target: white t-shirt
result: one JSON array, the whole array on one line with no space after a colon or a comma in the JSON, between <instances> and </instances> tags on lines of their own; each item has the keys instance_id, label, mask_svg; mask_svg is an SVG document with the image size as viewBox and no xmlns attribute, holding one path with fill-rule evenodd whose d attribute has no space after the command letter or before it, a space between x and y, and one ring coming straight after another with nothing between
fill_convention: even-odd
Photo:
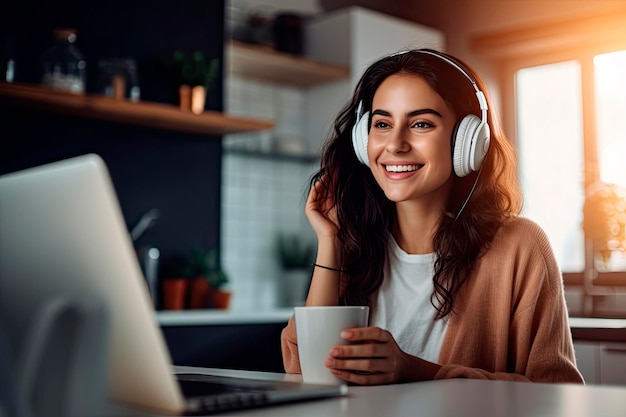
<instances>
[{"instance_id":1,"label":"white t-shirt","mask_svg":"<svg viewBox=\"0 0 626 417\"><path fill-rule=\"evenodd\" d=\"M370 325L375 326L388 330L394 337L400 348L407 353L435 363L437 362L443 340L447 327L447 320L443 319L435 320L436 310L430 302L432 295L435 254L408 254L400 248L394 238L390 236L387 250L388 254L384 269L384 281L378 292L373 297Z\"/></svg>"}]
</instances>

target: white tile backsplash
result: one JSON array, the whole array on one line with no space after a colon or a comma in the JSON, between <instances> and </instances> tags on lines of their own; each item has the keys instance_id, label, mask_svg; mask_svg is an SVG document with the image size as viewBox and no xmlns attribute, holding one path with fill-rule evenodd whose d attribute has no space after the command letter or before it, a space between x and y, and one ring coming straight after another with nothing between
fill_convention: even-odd
<instances>
[{"instance_id":1,"label":"white tile backsplash","mask_svg":"<svg viewBox=\"0 0 626 417\"><path fill-rule=\"evenodd\" d=\"M223 157L221 242L223 267L230 278L230 288L232 292L231 310L255 310L270 309L279 306L279 291L277 285L282 275L274 250L276 236L280 232L301 234L314 243L315 237L304 215L304 205L310 177L319 165L294 159L266 158L226 152ZM273 119L276 125L275 131L270 132L230 135L224 138L225 149L231 148L260 151L268 151L277 137L297 143L303 140L307 130L302 121L306 121L304 90L264 84L233 77L226 80L225 109L230 114ZM300 144L303 149L311 149L310 144Z\"/></svg>"}]
</instances>

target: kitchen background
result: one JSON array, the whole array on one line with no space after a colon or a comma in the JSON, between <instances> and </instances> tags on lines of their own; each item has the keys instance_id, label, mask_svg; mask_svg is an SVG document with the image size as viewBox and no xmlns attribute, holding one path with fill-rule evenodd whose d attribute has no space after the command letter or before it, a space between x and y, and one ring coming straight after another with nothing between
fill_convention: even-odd
<instances>
[{"instance_id":1,"label":"kitchen background","mask_svg":"<svg viewBox=\"0 0 626 417\"><path fill-rule=\"evenodd\" d=\"M608 13L623 6L615 2L504 2L484 1L464 2L449 0L443 8L432 2L420 2L419 7L409 7L411 2L347 1L309 1L289 2L278 0L253 1L233 0L228 3L226 12L231 34L236 31L237 19L246 14L269 16L285 10L295 10L306 18L308 40L314 39L307 46L308 56L350 67L350 81L339 81L313 88L291 88L269 83L249 81L232 75L226 78L225 107L229 112L270 117L276 121L276 131L247 135L246 140L232 144L259 150L276 145L276 140L296 141L304 154L316 154L328 132L330 122L349 93L348 88L342 97L337 94L337 85L354 85L362 68L374 57L401 48L439 45L460 56L466 55L487 81L492 95L497 99L502 93L502 74L494 63L500 55L510 58L518 49L521 56L527 52L515 45L515 37L524 38L508 27L537 27L533 53L541 52L542 22L575 20L577 16ZM222 233L225 266L236 272L235 306L270 307L280 305L281 271L268 240L250 234L243 224L262 217L261 224L267 226L275 222L252 207L267 208L273 213L277 203L300 221L286 224L279 221L272 231L295 230L308 240L311 231L302 215L304 198L302 188L315 164L293 161L293 188L281 188L297 205L282 206L283 199L254 198L254 189L240 194L230 188L229 176L236 172L238 177L247 169L238 170L243 163L252 172L248 184L253 184L256 173L274 172L277 178L281 178L280 171L290 162L247 158L225 152ZM576 272L584 262L584 251L572 251L573 247L582 246L581 237L568 236L552 236L555 250L565 269L568 307L573 315L626 316L626 297L624 287L609 285L584 288L590 284L581 273L571 273L570 264ZM332 21L346 6L352 6L358 16L372 16L370 29L375 35L351 33L352 44L341 53L341 36L326 37L323 50L315 49L315 41L321 41L319 20ZM556 195L553 182L542 181L541 172L534 169L540 175L533 185L542 189L526 199L526 213L546 229L557 228L544 209L547 195ZM483 33L510 33L513 40L508 48L503 34L500 46L495 40L493 50L477 54L474 45ZM249 216L229 216L231 199L245 200ZM625 258L615 254L616 270L622 270ZM315 97L327 97L326 109L320 109ZM555 181L567 181L571 171L555 175ZM576 159L563 155L564 166L576 165ZM408 24L411 20L406 38L396 29ZM555 28L549 35L559 39L544 43L563 42ZM565 135L576 135L560 125L553 125ZM370 51L359 58L346 58L363 50ZM510 137L516 138L510 131L515 125L506 115ZM560 186L560 194L567 198L568 187ZM562 214L577 223L578 214ZM379 40L386 37L390 43L382 47ZM391 23L385 32L380 20ZM536 161L541 161L541 153L531 156ZM575 169L580 173L582 160ZM540 142L544 136L535 135ZM540 131L545 128L537 123ZM580 187L572 182L572 188Z\"/></svg>"},{"instance_id":2,"label":"kitchen background","mask_svg":"<svg viewBox=\"0 0 626 417\"><path fill-rule=\"evenodd\" d=\"M318 166L318 156L333 119L348 96L362 69L373 59L388 52L408 47L432 47L444 49L470 60L488 82L492 95L508 108L512 99L497 60L526 53L516 43L525 36L508 27L538 28L533 33L562 42L563 34L545 32L546 23L623 13L623 3L614 1L578 2L509 2L448 0L443 8L436 2L421 2L417 8L404 1L231 0L226 2L189 1L182 3L137 1L129 5L117 0L87 6L76 0L59 4L29 0L7 6L0 19L3 45L1 60L8 81L8 62L12 62L11 77L17 82L38 84L41 57L52 42L52 29L69 25L78 28L78 46L88 61L87 92L99 92L98 61L115 57L132 57L136 63L142 101L176 104L178 80L172 77L172 51L202 50L210 57L221 58L204 109L272 121L274 129L223 136L174 131L50 115L49 109L24 110L3 97L0 133L0 172L6 172L87 152L100 152L109 165L129 229L154 208L160 212L157 220L135 241L138 250L153 246L160 248L160 279L172 278L179 274L181 261L191 248L218 249L224 271L229 275L230 311L258 311L290 306L302 299L285 299L283 273L275 246L279 234L298 236L305 245L316 242L302 212L310 176ZM231 66L252 53L241 44L231 47L231 38L272 47L271 19L280 14L297 14L304 35L294 60L330 63L336 66L342 75L309 85L275 77L270 80ZM621 287L611 285L592 297L594 314L625 315L625 302ZM568 305L574 314L585 313L589 300L581 273L566 275ZM502 115L510 130L515 126L510 110ZM540 43L526 40L536 51L544 47ZM549 221L541 220L541 226L550 227ZM280 59L275 54L264 60ZM500 37L489 33L508 33Z\"/></svg>"},{"instance_id":3,"label":"kitchen background","mask_svg":"<svg viewBox=\"0 0 626 417\"><path fill-rule=\"evenodd\" d=\"M384 54L408 47L429 47L446 50L471 62L488 84L493 97L502 106L506 132L515 139L516 129L510 61L533 54L557 60L563 57L547 50L552 46L584 43L595 32L610 40L609 49L626 49L623 27L626 5L621 1L500 1L482 0L410 1L276 0L184 1L112 0L105 2L23 0L3 6L0 22L2 74L16 85L40 83L40 58L51 44L53 28L70 26L79 29L76 45L87 59L87 93L101 93L97 77L99 60L132 56L136 63L142 102L165 104L178 121L178 87L181 81L172 64L174 50L202 51L210 58L221 59L203 109L242 117L241 125L260 119L259 132L227 134L191 130L180 121L163 130L155 121L135 126L136 113L110 121L56 113L59 109L49 105L32 107L30 100L15 101L5 83L0 83L0 174L89 152L101 153L109 167L129 231L146 215L158 209L158 218L134 241L138 251L155 246L161 251L159 277L162 282L180 275L183 259L192 248L217 249L232 295L229 310L163 311L158 293L157 312L174 364L282 371L279 336L293 305L302 301L304 294L285 298L286 278L277 255L276 240L280 234L300 237L303 243L316 243L303 213L309 178L318 166L318 156L333 121L367 63ZM586 333L589 321L572 321L578 360L588 382L624 384L623 334L606 332L602 321L600 337ZM570 315L626 317L623 271L605 275L605 285L586 288L585 271L564 274ZM267 19L285 11L302 17L305 56L276 54L269 45L259 54L258 44L271 43ZM320 63L327 77L308 84L307 77L290 77L279 71L283 64L297 72ZM230 43L232 38L256 42L255 48ZM557 187L553 187L532 201L544 201ZM252 34L241 31L242 22L257 28ZM542 227L551 227L550 220L540 220ZM541 152L553 161L555 153ZM551 206L545 213L560 213ZM583 265L584 254L574 260Z\"/></svg>"}]
</instances>

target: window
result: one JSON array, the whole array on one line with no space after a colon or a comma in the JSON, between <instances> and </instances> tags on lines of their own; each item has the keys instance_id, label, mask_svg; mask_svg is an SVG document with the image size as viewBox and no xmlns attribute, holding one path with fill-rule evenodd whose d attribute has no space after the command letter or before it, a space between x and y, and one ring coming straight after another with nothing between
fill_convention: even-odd
<instances>
[{"instance_id":1,"label":"window","mask_svg":"<svg viewBox=\"0 0 626 417\"><path fill-rule=\"evenodd\" d=\"M626 185L626 130L623 125L626 121L626 50L614 52L594 56L594 76L597 129L597 138L600 178L605 182Z\"/></svg>"},{"instance_id":2,"label":"window","mask_svg":"<svg viewBox=\"0 0 626 417\"><path fill-rule=\"evenodd\" d=\"M624 126L626 119L626 50L596 55L593 60L595 96L595 117L597 134L596 138L599 178L602 183L611 184L617 187L622 201L617 204L615 215L619 217L611 226L614 230L613 245L623 248L626 243L626 202L622 199L626 197L626 130ZM609 271L626 271L626 253L613 251L609 259L596 263L598 269Z\"/></svg>"},{"instance_id":3,"label":"window","mask_svg":"<svg viewBox=\"0 0 626 417\"><path fill-rule=\"evenodd\" d=\"M626 254L612 249L626 247L626 74L626 3L613 10L599 11L553 21L478 35L469 40L473 49L498 66L499 87L504 129L518 148L520 183L525 200L522 214L536 221L546 232L553 247L566 284L580 285L584 290L577 307L584 315L607 314L623 314L626 291ZM612 216L597 216L608 208ZM621 297L597 298L596 295L617 295ZM579 294L578 289L571 288L573 294ZM614 220L610 225L607 218Z\"/></svg>"},{"instance_id":4,"label":"window","mask_svg":"<svg viewBox=\"0 0 626 417\"><path fill-rule=\"evenodd\" d=\"M584 201L583 172L584 165L580 65L576 60L519 69L516 74L517 131L519 160L519 176L524 198L523 215L534 220L544 228L550 240L562 271L583 271L585 255L583 231L581 227Z\"/></svg>"},{"instance_id":5,"label":"window","mask_svg":"<svg viewBox=\"0 0 626 417\"><path fill-rule=\"evenodd\" d=\"M548 235L561 269L565 272L582 272L590 268L604 272L626 271L626 257L623 252L612 250L623 246L626 242L623 237L626 219L607 226L614 239L608 239L606 252L592 250L593 258L586 259L587 244L592 244L595 249L599 249L590 236L595 236L600 228L597 222L583 229L585 198L610 186L626 194L626 96L626 50L607 53L582 55L578 58L519 68L514 72L515 102L517 126L516 133L520 162L520 181L525 202L522 214L534 220L542 226ZM626 201L620 205L610 208L626 212Z\"/></svg>"}]
</instances>

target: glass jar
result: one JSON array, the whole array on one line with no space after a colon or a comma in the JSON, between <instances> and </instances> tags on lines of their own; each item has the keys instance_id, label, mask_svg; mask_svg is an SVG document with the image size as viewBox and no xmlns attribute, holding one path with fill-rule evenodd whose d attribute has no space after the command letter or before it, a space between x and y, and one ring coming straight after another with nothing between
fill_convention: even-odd
<instances>
[{"instance_id":1,"label":"glass jar","mask_svg":"<svg viewBox=\"0 0 626 417\"><path fill-rule=\"evenodd\" d=\"M13 43L11 39L6 39L0 60L0 70L2 74L2 80L8 83L12 83L15 79L16 64L15 59L13 48Z\"/></svg>"},{"instance_id":2,"label":"glass jar","mask_svg":"<svg viewBox=\"0 0 626 417\"><path fill-rule=\"evenodd\" d=\"M48 87L77 94L83 94L85 91L86 75L86 62L83 56L74 44L77 38L76 31L72 29L55 29L54 34L55 43L42 56L43 70L42 84Z\"/></svg>"},{"instance_id":3,"label":"glass jar","mask_svg":"<svg viewBox=\"0 0 626 417\"><path fill-rule=\"evenodd\" d=\"M118 99L128 99L132 101L140 101L140 90L137 73L137 66L135 60L131 58L121 59L114 58L101 60L98 63L99 74L98 75L98 92L104 95Z\"/></svg>"}]
</instances>

